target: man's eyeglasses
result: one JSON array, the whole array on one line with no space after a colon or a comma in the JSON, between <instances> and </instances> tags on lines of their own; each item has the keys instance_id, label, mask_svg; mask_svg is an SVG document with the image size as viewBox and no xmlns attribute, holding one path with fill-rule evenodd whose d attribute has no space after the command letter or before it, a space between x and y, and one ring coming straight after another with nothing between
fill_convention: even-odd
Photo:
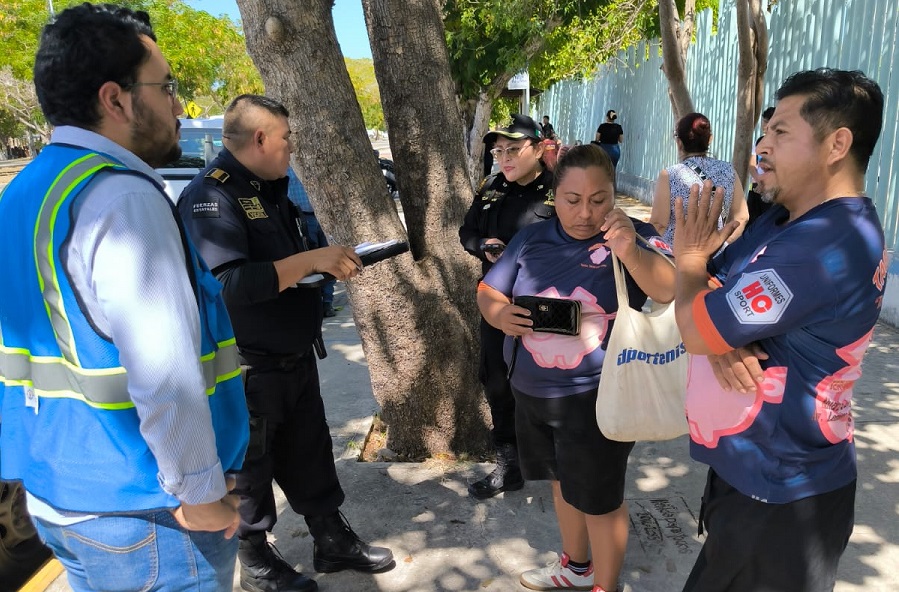
<instances>
[{"instance_id":1,"label":"man's eyeglasses","mask_svg":"<svg viewBox=\"0 0 899 592\"><path fill-rule=\"evenodd\" d=\"M140 86L159 86L173 99L177 98L178 83L176 79L172 79L164 82L134 82L123 85L121 85L124 90L130 90L135 87Z\"/></svg>"},{"instance_id":2,"label":"man's eyeglasses","mask_svg":"<svg viewBox=\"0 0 899 592\"><path fill-rule=\"evenodd\" d=\"M529 143L522 146L515 146L509 147L505 149L501 148L494 148L490 150L490 152L494 158L499 159L506 155L510 158L515 158L519 156L520 152L532 144Z\"/></svg>"}]
</instances>

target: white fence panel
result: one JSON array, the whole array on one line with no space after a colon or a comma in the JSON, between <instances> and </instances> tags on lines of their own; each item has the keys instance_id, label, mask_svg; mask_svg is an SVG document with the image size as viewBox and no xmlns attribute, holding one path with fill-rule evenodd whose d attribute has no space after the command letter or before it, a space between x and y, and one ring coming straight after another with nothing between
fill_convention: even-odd
<instances>
[{"instance_id":1,"label":"white fence panel","mask_svg":"<svg viewBox=\"0 0 899 592\"><path fill-rule=\"evenodd\" d=\"M765 87L766 105L772 105L776 89L792 72L824 66L861 70L879 83L885 94L884 126L867 173L866 190L876 203L889 244L899 251L899 169L895 157L899 142L899 34L899 3L894 0L789 0L776 3L768 14L770 49ZM658 42L646 43L622 52L611 63L598 65L594 78L582 82L564 81L540 95L534 114L549 114L566 143L589 142L608 109L616 109L625 132L618 172L619 189L649 202L655 178L661 169L675 162L677 157L672 135L674 125ZM733 0L721 0L717 32L713 33L712 11L706 11L697 16L696 41L690 48L687 63L687 80L696 109L709 117L713 128L712 153L726 161L732 158L738 61L735 6ZM884 319L899 325L899 260L895 260L890 269L890 288L884 302Z\"/></svg>"}]
</instances>

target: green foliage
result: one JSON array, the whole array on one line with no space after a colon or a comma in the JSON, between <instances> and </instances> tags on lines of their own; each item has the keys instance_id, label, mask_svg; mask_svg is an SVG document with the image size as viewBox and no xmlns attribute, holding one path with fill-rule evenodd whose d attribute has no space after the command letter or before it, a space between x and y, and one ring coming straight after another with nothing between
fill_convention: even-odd
<instances>
[{"instance_id":1,"label":"green foliage","mask_svg":"<svg viewBox=\"0 0 899 592\"><path fill-rule=\"evenodd\" d=\"M21 137L24 133L23 126L8 112L0 109L0 138L17 137Z\"/></svg>"},{"instance_id":2,"label":"green foliage","mask_svg":"<svg viewBox=\"0 0 899 592\"><path fill-rule=\"evenodd\" d=\"M241 27L226 16L215 17L204 11L191 8L181 0L119 0L120 4L149 13L160 47L179 81L179 94L184 102L192 100L202 108L204 115L220 114L233 97L243 93L263 93L264 88L259 74L247 53ZM15 79L22 83L32 81L34 59L41 31L50 17L46 0L3 0L4 7L0 15L0 55L5 56L0 66L9 66ZM384 118L371 60L347 60L347 67L357 95L366 125L370 128L384 129ZM16 118L4 105L7 101L0 101L0 135L19 136L22 132L20 109ZM54 0L54 7L57 13L72 5L80 4L83 0ZM43 121L36 102L28 119L35 122ZM16 84L12 80L9 89L0 84L0 97L6 96Z\"/></svg>"},{"instance_id":3,"label":"green foliage","mask_svg":"<svg viewBox=\"0 0 899 592\"><path fill-rule=\"evenodd\" d=\"M385 121L380 99L380 93L375 76L373 63L371 59L353 59L345 58L345 63L358 100L365 124L367 129L385 130Z\"/></svg>"},{"instance_id":4,"label":"green foliage","mask_svg":"<svg viewBox=\"0 0 899 592\"><path fill-rule=\"evenodd\" d=\"M192 9L180 0L146 0L132 5L145 7L151 17L160 47L179 81L179 91L186 100L209 95L219 106L224 106L234 97L243 93L263 93L261 78L246 51L242 29L226 16L215 17L204 11Z\"/></svg>"},{"instance_id":5,"label":"green foliage","mask_svg":"<svg viewBox=\"0 0 899 592\"><path fill-rule=\"evenodd\" d=\"M530 65L532 85L541 88L546 88L563 79L574 77L589 77L596 69L598 65L612 59L616 53L646 38L652 27L658 28L658 9L657 0L614 0L592 13L572 19L570 23L551 32L547 39L545 50L536 56Z\"/></svg>"},{"instance_id":6,"label":"green foliage","mask_svg":"<svg viewBox=\"0 0 899 592\"><path fill-rule=\"evenodd\" d=\"M542 37L549 31L592 13L605 4L609 0L447 0L444 6L444 21L453 77L457 85L457 94L463 99L473 99L503 73L519 72L527 65Z\"/></svg>"},{"instance_id":7,"label":"green foliage","mask_svg":"<svg viewBox=\"0 0 899 592\"><path fill-rule=\"evenodd\" d=\"M180 0L123 0L119 2L133 9L148 11L160 45L179 81L179 91L184 101L196 99L201 103L212 103L220 108L236 95L247 92L260 93L263 89L260 76L246 52L242 29L227 17L214 17L206 12L193 9ZM4 10L0 14L0 53L11 68L14 76L21 81L32 81L34 57L38 46L41 29L49 18L46 0L4 0ZM82 0L54 0L54 9L59 12L72 5L80 4ZM33 120L39 120L39 115L35 112Z\"/></svg>"},{"instance_id":8,"label":"green foliage","mask_svg":"<svg viewBox=\"0 0 899 592\"><path fill-rule=\"evenodd\" d=\"M587 77L593 73L598 65L612 59L616 53L642 40L660 38L658 0L447 0L444 7L444 22L451 61L453 78L457 85L457 93L462 100L473 99L503 73L518 72L528 66L532 87L547 88L562 79L572 77ZM697 0L696 12L712 8L717 19L718 0ZM678 10L683 13L685 0L677 0ZM493 117L501 120L500 113L496 112Z\"/></svg>"},{"instance_id":9,"label":"green foliage","mask_svg":"<svg viewBox=\"0 0 899 592\"><path fill-rule=\"evenodd\" d=\"M502 125L506 125L511 118L512 114L519 112L520 109L519 98L501 97L494 102L491 118L490 127L493 129Z\"/></svg>"}]
</instances>

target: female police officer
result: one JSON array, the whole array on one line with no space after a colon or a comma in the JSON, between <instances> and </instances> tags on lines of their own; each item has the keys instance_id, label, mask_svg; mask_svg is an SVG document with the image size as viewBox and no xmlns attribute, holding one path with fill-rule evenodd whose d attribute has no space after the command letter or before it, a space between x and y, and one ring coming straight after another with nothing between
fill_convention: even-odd
<instances>
[{"instance_id":1,"label":"female police officer","mask_svg":"<svg viewBox=\"0 0 899 592\"><path fill-rule=\"evenodd\" d=\"M465 250L482 261L482 274L486 273L518 230L527 225L555 215L552 187L552 173L545 168L541 160L544 148L540 143L539 126L527 115L515 114L507 127L492 131L485 135L484 140L501 169L484 180L459 231L461 242ZM514 400L507 378L508 370L503 358L504 333L486 323L482 317L480 329L481 338L480 377L491 412L493 424L492 438L497 454L496 468L491 474L469 486L469 493L479 499L487 499L501 492L521 489L524 483L519 468L514 419Z\"/></svg>"}]
</instances>

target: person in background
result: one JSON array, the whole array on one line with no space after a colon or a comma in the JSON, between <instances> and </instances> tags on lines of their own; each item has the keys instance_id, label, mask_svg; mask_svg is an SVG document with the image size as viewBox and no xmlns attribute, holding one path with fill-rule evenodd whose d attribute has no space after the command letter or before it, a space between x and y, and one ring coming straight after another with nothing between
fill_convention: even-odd
<instances>
[{"instance_id":1,"label":"person in background","mask_svg":"<svg viewBox=\"0 0 899 592\"><path fill-rule=\"evenodd\" d=\"M639 311L649 295L655 302L670 302L674 295L674 268L663 256L637 242L637 234L663 248L652 226L629 217L615 206L615 169L605 150L590 144L571 148L557 164L554 186L557 218L533 224L519 231L478 287L478 305L486 321L505 335L505 359L514 364L511 374L522 473L527 480L550 480L563 550L559 563L522 573L520 583L531 590L592 590L596 592L616 592L627 543L629 520L624 494L627 459L635 443L610 441L599 430L596 420L596 398L607 343L618 305L611 253L615 254L625 267L630 305ZM582 302L580 333L575 336L534 333L527 309L515 306L515 297L529 295L549 296Z\"/></svg>"},{"instance_id":2,"label":"person in background","mask_svg":"<svg viewBox=\"0 0 899 592\"><path fill-rule=\"evenodd\" d=\"M618 118L617 112L613 110L609 110L606 114L605 122L600 125L597 130L595 135L594 142L607 152L616 168L621 156L620 144L623 142L623 129L621 125L616 122Z\"/></svg>"},{"instance_id":3,"label":"person in background","mask_svg":"<svg viewBox=\"0 0 899 592\"><path fill-rule=\"evenodd\" d=\"M288 187L288 196L290 200L300 211L303 215L307 230L305 234L311 250L329 246L327 238L315 214L314 210L303 185L296 174L290 166L287 171L289 180ZM328 318L336 316L336 312L333 306L334 292L336 280L330 280L321 286L323 309L323 316Z\"/></svg>"},{"instance_id":4,"label":"person in background","mask_svg":"<svg viewBox=\"0 0 899 592\"><path fill-rule=\"evenodd\" d=\"M691 373L709 377L688 383L686 409L691 425L691 457L710 466L699 521L708 534L683 590L687 592L783 590L793 592L833 591L838 565L853 530L857 472L852 405L853 384L861 376L863 360L879 316L886 283L887 255L882 227L873 201L865 195L865 173L882 128L884 101L880 86L861 72L821 69L791 74L776 93L777 104L766 134L757 146L760 194L774 205L722 253L714 255L738 223L717 226L724 196L709 183L693 189L685 212L679 199L674 247L677 263L676 318L690 357Z\"/></svg>"},{"instance_id":5,"label":"person in background","mask_svg":"<svg viewBox=\"0 0 899 592\"><path fill-rule=\"evenodd\" d=\"M724 189L724 208L719 226L723 227L725 223L735 221L740 224L730 239L735 240L744 230L748 214L742 187L733 167L729 162L719 160L709 156L709 148L712 138L712 130L709 120L700 113L690 113L681 118L677 123L674 135L680 162L661 171L656 182L650 220L667 244L673 244L675 229L675 201L679 199L688 200L691 187L709 179L716 186Z\"/></svg>"},{"instance_id":6,"label":"person in background","mask_svg":"<svg viewBox=\"0 0 899 592\"><path fill-rule=\"evenodd\" d=\"M762 196L758 191L758 184L753 182L747 195L747 202L748 216L747 227L762 214L770 208L772 204L769 202L765 202ZM761 125L762 135L756 140L750 164L750 170L757 171L760 158L756 152L756 148L765 136L769 122L775 110L775 107L769 107L761 114Z\"/></svg>"},{"instance_id":7,"label":"person in background","mask_svg":"<svg viewBox=\"0 0 899 592\"><path fill-rule=\"evenodd\" d=\"M543 153L542 160L546 168L551 172L553 171L559 156L559 152L562 146L561 142L557 140L543 139L541 143L543 147Z\"/></svg>"},{"instance_id":8,"label":"person in background","mask_svg":"<svg viewBox=\"0 0 899 592\"><path fill-rule=\"evenodd\" d=\"M551 123L548 115L544 115L541 122L540 129L541 135L543 139L552 140L556 140L556 135L553 127Z\"/></svg>"},{"instance_id":9,"label":"person in background","mask_svg":"<svg viewBox=\"0 0 899 592\"><path fill-rule=\"evenodd\" d=\"M276 480L293 511L303 516L313 539L313 568L324 573L350 569L373 573L394 566L391 550L366 544L353 530L340 510L345 496L336 472L330 434L320 390L316 354L324 355L320 339L322 304L320 290L297 286L302 277L327 272L339 280L349 280L363 268L353 248L336 245L310 250L301 233L302 215L287 198L287 173L294 145L286 108L276 100L256 95L240 95L225 110L223 126L223 150L184 190L177 205L190 236L223 285L223 293L234 327L245 376L246 401L249 408L251 441L243 469L237 475L236 491L240 496L239 557L242 589L252 592L314 592L318 583L296 571L275 550L266 537L279 519L272 483Z\"/></svg>"},{"instance_id":10,"label":"person in background","mask_svg":"<svg viewBox=\"0 0 899 592\"><path fill-rule=\"evenodd\" d=\"M147 13L109 4L83 4L64 10L43 29L34 65L34 84L43 114L54 128L49 145L9 184L0 200L0 248L7 258L0 301L0 456L0 476L24 483L29 511L42 538L65 568L72 590L232 590L238 520L231 473L241 468L248 442L248 420L233 333L218 284L185 235L181 221L165 193L163 180L153 169L180 157L177 84L159 47Z\"/></svg>"},{"instance_id":11,"label":"person in background","mask_svg":"<svg viewBox=\"0 0 899 592\"><path fill-rule=\"evenodd\" d=\"M544 149L537 124L529 116L514 114L508 126L487 133L483 139L500 165L500 172L486 178L481 185L459 231L461 244L467 252L481 261L482 273L486 273L501 256L506 245L520 229L532 223L554 217L552 174L543 164ZM480 326L480 360L479 377L484 387L493 425L492 439L496 452L496 467L489 475L469 485L469 494L478 499L487 499L505 491L520 490L524 485L519 466L515 424L515 403L507 378L508 369L503 358L503 333L482 319Z\"/></svg>"}]
</instances>

